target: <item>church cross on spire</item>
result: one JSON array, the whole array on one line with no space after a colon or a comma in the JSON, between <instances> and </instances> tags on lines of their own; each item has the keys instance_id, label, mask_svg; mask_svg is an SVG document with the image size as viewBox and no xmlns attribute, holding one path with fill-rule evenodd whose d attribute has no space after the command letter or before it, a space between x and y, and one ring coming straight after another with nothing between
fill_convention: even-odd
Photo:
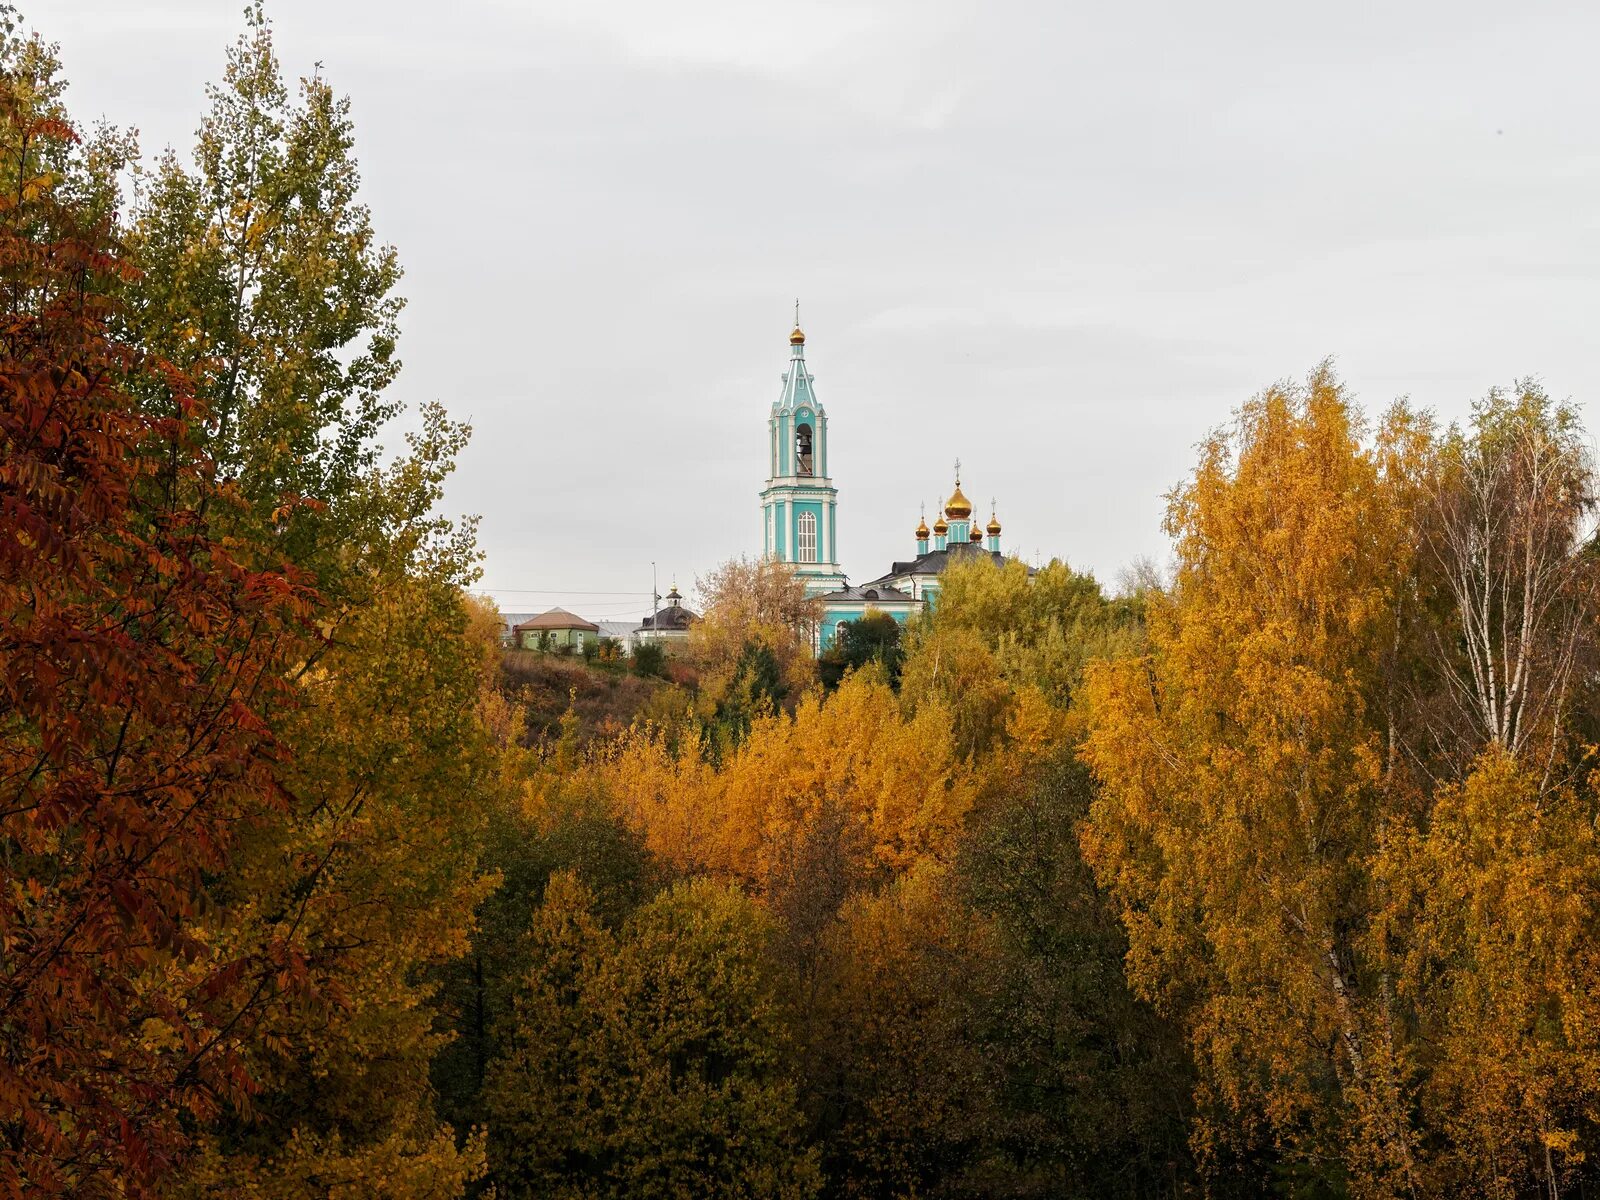
<instances>
[{"instance_id":1,"label":"church cross on spire","mask_svg":"<svg viewBox=\"0 0 1600 1200\"><path fill-rule=\"evenodd\" d=\"M957 457L954 464L956 484L959 488L960 480L960 475L961 463L959 457Z\"/></svg>"}]
</instances>

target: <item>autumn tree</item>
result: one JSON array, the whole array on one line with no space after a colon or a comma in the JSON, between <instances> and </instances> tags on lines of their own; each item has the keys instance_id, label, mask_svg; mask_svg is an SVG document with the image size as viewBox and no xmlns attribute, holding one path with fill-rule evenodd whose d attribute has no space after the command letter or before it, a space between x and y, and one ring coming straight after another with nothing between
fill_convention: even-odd
<instances>
[{"instance_id":1,"label":"autumn tree","mask_svg":"<svg viewBox=\"0 0 1600 1200\"><path fill-rule=\"evenodd\" d=\"M959 755L970 758L989 754L1000 744L1013 694L987 636L974 628L955 625L940 625L917 631L902 670L900 695L904 707L914 713L934 706L948 715L953 745Z\"/></svg>"},{"instance_id":2,"label":"autumn tree","mask_svg":"<svg viewBox=\"0 0 1600 1200\"><path fill-rule=\"evenodd\" d=\"M1386 902L1377 917L1388 938L1402 949L1394 986L1407 1005L1418 1034L1416 1103L1436 1145L1425 1190L1434 1195L1558 1196L1593 1184L1600 1134L1600 895L1600 802L1591 785L1550 787L1540 761L1520 763L1502 746L1490 745L1462 783L1447 784L1433 800L1427 825L1394 831L1374 868Z\"/></svg>"},{"instance_id":3,"label":"autumn tree","mask_svg":"<svg viewBox=\"0 0 1600 1200\"><path fill-rule=\"evenodd\" d=\"M515 705L507 707L509 722L500 729L500 782L483 793L486 815L482 862L499 875L499 886L479 903L469 952L439 969L442 988L434 1001L439 1028L450 1036L433 1059L432 1075L439 1093L441 1115L458 1130L482 1126L488 1121L483 1096L489 1065L500 1053L499 1038L507 1026L512 1005L540 951L529 928L529 913L539 909L551 878L567 876L577 880L589 894L588 914L611 931L670 881L670 874L646 850L639 832L621 822L591 780L572 771L580 755L575 718L564 723L560 743L531 750L519 748L520 718Z\"/></svg>"},{"instance_id":4,"label":"autumn tree","mask_svg":"<svg viewBox=\"0 0 1600 1200\"><path fill-rule=\"evenodd\" d=\"M955 894L986 921L991 945L982 976L963 982L974 1001L965 1036L979 1046L997 1081L992 1130L974 1172L986 1194L1097 1198L1170 1196L1193 1184L1193 1162L1186 1143L1194 1078L1180 1029L1132 994L1122 968L1129 944L1116 912L1080 855L1076 834L1095 792L1087 770L1065 746L1016 795L984 812L970 825L953 877ZM1213 1195L1230 1191L1212 1181Z\"/></svg>"},{"instance_id":5,"label":"autumn tree","mask_svg":"<svg viewBox=\"0 0 1600 1200\"><path fill-rule=\"evenodd\" d=\"M286 87L260 0L246 9L247 30L229 50L222 82L207 89L211 107L201 123L191 165L170 150L158 161L144 186L129 238L146 276L131 298L130 326L139 340L192 374L209 413L204 432L208 450L250 503L245 516L253 530L268 532L293 560L316 571L325 594L336 602L359 590L360 552L368 537L382 537L395 514L366 486L379 460L381 430L401 409L385 392L400 369L396 355L400 268L394 248L381 244L361 200L350 106L319 73L300 82L296 96ZM284 522L279 508L294 496L316 501Z\"/></svg>"},{"instance_id":6,"label":"autumn tree","mask_svg":"<svg viewBox=\"0 0 1600 1200\"><path fill-rule=\"evenodd\" d=\"M498 1194L510 1197L802 1197L815 1195L820 1181L814 1155L801 1144L786 1023L769 948L773 928L759 908L735 892L706 881L681 884L643 906L613 934L591 914L592 895L569 874L553 877L534 921L532 966L507 1020L488 1086L492 1175Z\"/></svg>"},{"instance_id":7,"label":"autumn tree","mask_svg":"<svg viewBox=\"0 0 1600 1200\"><path fill-rule=\"evenodd\" d=\"M384 1179L390 1197L454 1195L482 1169L482 1140L457 1137L436 1120L430 1066L446 1039L428 1004L436 985L427 971L466 954L473 913L490 886L477 875L487 820L480 798L492 785L492 757L480 706L492 679L493 643L474 627L457 589L427 574L398 573L341 629L341 644L308 671L300 684L301 707L282 730L296 757L285 777L295 802L242 843L232 869L219 887L225 904L209 936L222 944L271 946L292 938L308 988L269 987L248 1055L261 1090L248 1106L233 1107L203 1140L204 1152L186 1173L189 1194L241 1194L288 1199L318 1195L325 1179Z\"/></svg>"},{"instance_id":8,"label":"autumn tree","mask_svg":"<svg viewBox=\"0 0 1600 1200\"><path fill-rule=\"evenodd\" d=\"M792 715L776 712L756 719L742 742L716 766L693 748L674 754L646 731L635 731L594 767L621 818L640 831L649 850L677 870L740 881L760 892L782 885L809 856L823 850L813 839L824 838L850 875L883 880L925 858L947 856L976 795L976 777L954 747L947 715L933 704L907 719L888 686L869 672L858 672L829 697L808 693Z\"/></svg>"},{"instance_id":9,"label":"autumn tree","mask_svg":"<svg viewBox=\"0 0 1600 1200\"><path fill-rule=\"evenodd\" d=\"M961 630L979 637L994 657L995 667L1010 687L1040 687L1055 706L1066 708L1088 662L1098 658L1114 658L1134 652L1139 647L1142 600L1108 598L1092 575L1076 571L1059 558L1032 570L1016 558L997 565L985 557L952 563L942 574L937 602L928 616L917 624L909 641L908 654L917 655L924 644L936 646L941 635L950 636Z\"/></svg>"},{"instance_id":10,"label":"autumn tree","mask_svg":"<svg viewBox=\"0 0 1600 1200\"><path fill-rule=\"evenodd\" d=\"M315 599L301 574L216 532L239 499L197 444L206 415L180 370L113 339L114 295L138 279L82 181L67 187L77 135L54 109L48 56L33 42L20 50L8 26L0 75L0 305L0 769L0 1194L152 1195L185 1153L193 1126L248 1098L255 1082L242 1056L267 980L300 978L300 950L293 936L248 946L217 944L204 926L237 839L284 809L283 748L272 727L294 704L286 675L318 645L309 620ZM161 395L161 416L138 398Z\"/></svg>"},{"instance_id":11,"label":"autumn tree","mask_svg":"<svg viewBox=\"0 0 1600 1200\"><path fill-rule=\"evenodd\" d=\"M812 641L821 612L815 600L807 597L804 583L790 565L773 558L738 558L726 562L695 583L703 606L703 618L690 629L689 652L702 669L703 686L715 699L731 682L738 662L752 643L765 646L778 662L782 689L795 697L814 676Z\"/></svg>"},{"instance_id":12,"label":"autumn tree","mask_svg":"<svg viewBox=\"0 0 1600 1200\"><path fill-rule=\"evenodd\" d=\"M803 1098L817 1131L831 1188L840 1195L1151 1197L1175 1194L1194 1181L1186 1141L1191 1076L1178 1031L1130 995L1120 967L1126 944L1120 924L1079 857L1074 830L1091 794L1085 770L1068 759L1054 763L1026 794L976 816L952 865L925 862L880 891L855 893L820 934L820 948L799 993L806 1079Z\"/></svg>"},{"instance_id":13,"label":"autumn tree","mask_svg":"<svg viewBox=\"0 0 1600 1200\"><path fill-rule=\"evenodd\" d=\"M1387 821L1405 807L1386 774L1385 674L1412 557L1414 517L1390 484L1406 467L1386 450L1404 441L1404 413L1395 415L1369 447L1358 413L1326 366L1301 386L1278 385L1245 405L1234 428L1207 441L1192 479L1173 494L1167 520L1179 558L1173 591L1149 606L1149 655L1091 667L1081 693L1090 727L1083 751L1102 785L1083 838L1089 860L1118 905L1129 934L1129 978L1139 994L1181 1017L1201 1065L1201 1149L1260 1142L1322 1174L1350 1171L1364 1190L1404 1192L1419 1186L1418 1144L1391 966L1371 931L1375 904L1369 862Z\"/></svg>"},{"instance_id":14,"label":"autumn tree","mask_svg":"<svg viewBox=\"0 0 1600 1200\"><path fill-rule=\"evenodd\" d=\"M963 754L989 758L996 774L1018 780L1051 755L1067 730L1044 710L1065 713L1089 661L1132 654L1142 643L1142 601L1108 600L1092 577L1074 571L1059 559L1035 570L1014 559L998 566L985 558L951 564L943 573L937 603L908 629L901 675L901 701L910 711L934 701L950 712L957 744Z\"/></svg>"},{"instance_id":15,"label":"autumn tree","mask_svg":"<svg viewBox=\"0 0 1600 1200\"><path fill-rule=\"evenodd\" d=\"M983 1008L993 1000L994 943L990 926L958 902L947 869L927 862L879 892L854 895L824 933L815 984L804 996L806 1099L818 1129L831 1191L842 1197L961 1195L963 1181L994 1152L1000 1069L973 1031Z\"/></svg>"}]
</instances>

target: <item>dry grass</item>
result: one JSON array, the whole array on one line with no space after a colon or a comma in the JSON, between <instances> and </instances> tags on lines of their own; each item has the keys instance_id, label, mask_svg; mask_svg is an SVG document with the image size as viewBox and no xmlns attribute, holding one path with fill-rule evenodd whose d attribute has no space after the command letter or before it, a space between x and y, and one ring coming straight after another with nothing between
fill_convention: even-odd
<instances>
[{"instance_id":1,"label":"dry grass","mask_svg":"<svg viewBox=\"0 0 1600 1200\"><path fill-rule=\"evenodd\" d=\"M664 680L633 676L623 667L590 666L580 657L566 657L526 650L504 650L499 680L506 693L526 705L528 741L558 737L560 719L570 703L579 720L579 737L583 743L624 730L656 691L668 685Z\"/></svg>"}]
</instances>

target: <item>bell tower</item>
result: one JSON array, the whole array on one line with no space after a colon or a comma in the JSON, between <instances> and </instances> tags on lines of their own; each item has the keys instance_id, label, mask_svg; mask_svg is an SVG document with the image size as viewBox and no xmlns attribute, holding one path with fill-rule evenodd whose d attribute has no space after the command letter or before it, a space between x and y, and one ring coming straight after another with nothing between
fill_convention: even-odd
<instances>
[{"instance_id":1,"label":"bell tower","mask_svg":"<svg viewBox=\"0 0 1600 1200\"><path fill-rule=\"evenodd\" d=\"M806 368L804 353L806 338L799 325L798 301L795 326L790 336L790 361L782 379L782 390L769 415L769 475L761 495L764 529L763 554L791 564L810 594L822 594L845 586L838 562L835 519L836 493L829 476L827 416L814 391L813 378Z\"/></svg>"}]
</instances>

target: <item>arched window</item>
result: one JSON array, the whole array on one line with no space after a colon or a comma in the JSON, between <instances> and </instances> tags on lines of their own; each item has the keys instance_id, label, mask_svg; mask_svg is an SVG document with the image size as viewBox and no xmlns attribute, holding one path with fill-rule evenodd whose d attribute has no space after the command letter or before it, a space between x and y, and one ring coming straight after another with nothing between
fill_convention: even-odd
<instances>
[{"instance_id":1,"label":"arched window","mask_svg":"<svg viewBox=\"0 0 1600 1200\"><path fill-rule=\"evenodd\" d=\"M796 456L797 464L796 475L809 476L813 475L812 429L809 424L801 423L796 428Z\"/></svg>"},{"instance_id":2,"label":"arched window","mask_svg":"<svg viewBox=\"0 0 1600 1200\"><path fill-rule=\"evenodd\" d=\"M814 514L809 512L800 514L797 520L797 538L798 560L803 563L814 563L818 562L817 555L816 519Z\"/></svg>"}]
</instances>

